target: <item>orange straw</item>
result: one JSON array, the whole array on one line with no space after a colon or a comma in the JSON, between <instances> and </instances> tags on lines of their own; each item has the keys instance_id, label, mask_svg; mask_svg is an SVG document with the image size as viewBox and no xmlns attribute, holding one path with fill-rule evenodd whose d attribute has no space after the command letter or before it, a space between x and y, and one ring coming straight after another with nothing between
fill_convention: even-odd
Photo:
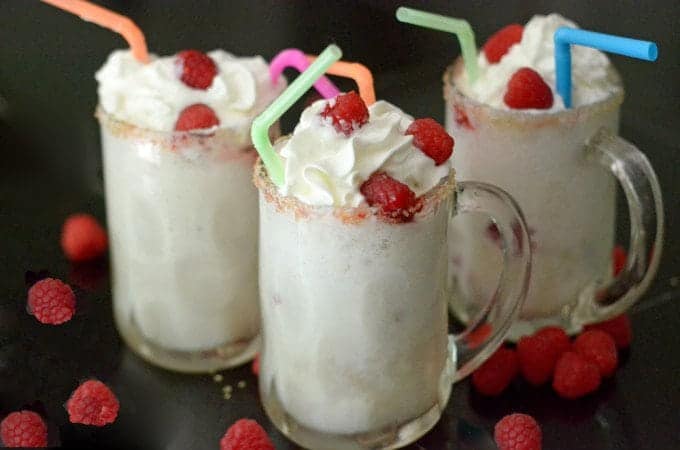
<instances>
[{"instance_id":1,"label":"orange straw","mask_svg":"<svg viewBox=\"0 0 680 450\"><path fill-rule=\"evenodd\" d=\"M368 107L377 101L376 100L373 77L371 71L365 66L359 63L354 62L336 61L326 72L327 74L339 76L353 79L358 86L359 94ZM315 60L317 56L311 55L307 55L308 60L311 62Z\"/></svg>"},{"instance_id":2,"label":"orange straw","mask_svg":"<svg viewBox=\"0 0 680 450\"><path fill-rule=\"evenodd\" d=\"M86 21L96 23L96 24L109 29L123 36L130 46L133 55L140 63L147 63L149 59L144 35L134 22L128 18L107 9L83 0L42 0L43 2L64 10L78 16Z\"/></svg>"}]
</instances>

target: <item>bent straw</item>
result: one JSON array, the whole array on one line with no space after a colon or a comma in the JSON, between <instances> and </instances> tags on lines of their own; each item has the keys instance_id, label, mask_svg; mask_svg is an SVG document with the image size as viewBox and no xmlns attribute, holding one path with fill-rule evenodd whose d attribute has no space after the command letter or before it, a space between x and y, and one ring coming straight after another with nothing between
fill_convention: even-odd
<instances>
[{"instance_id":1,"label":"bent straw","mask_svg":"<svg viewBox=\"0 0 680 450\"><path fill-rule=\"evenodd\" d=\"M370 70L362 64L354 62L337 61L325 72L329 74L353 79L357 84L360 96L368 107L376 102L376 98L374 84L373 76ZM308 61L314 61L317 57L313 55L307 55Z\"/></svg>"},{"instance_id":2,"label":"bent straw","mask_svg":"<svg viewBox=\"0 0 680 450\"><path fill-rule=\"evenodd\" d=\"M282 162L279 156L275 151L269 137L269 128L315 83L333 63L341 58L343 52L335 45L329 45L307 69L289 85L287 89L258 116L254 119L251 129L251 138L254 146L262 159L271 180L278 186L284 185L284 170Z\"/></svg>"},{"instance_id":3,"label":"bent straw","mask_svg":"<svg viewBox=\"0 0 680 450\"><path fill-rule=\"evenodd\" d=\"M304 53L298 49L291 48L283 50L276 55L270 62L269 69L272 84L276 84L284 69L289 68L295 68L298 72L302 72L308 68L310 63ZM314 87L321 96L327 99L336 97L341 91L327 77L322 76L314 83Z\"/></svg>"},{"instance_id":4,"label":"bent straw","mask_svg":"<svg viewBox=\"0 0 680 450\"><path fill-rule=\"evenodd\" d=\"M589 47L608 52L654 62L658 56L658 49L655 43L651 42L579 29L560 27L554 33L556 78L556 88L563 100L565 107L569 108L572 106L571 45L577 45Z\"/></svg>"},{"instance_id":5,"label":"bent straw","mask_svg":"<svg viewBox=\"0 0 680 450\"><path fill-rule=\"evenodd\" d=\"M85 21L92 22L98 25L111 30L123 36L130 46L133 55L140 63L148 63L149 58L144 35L134 22L125 16L121 15L102 7L83 0L42 0L43 2L51 5L78 16Z\"/></svg>"},{"instance_id":6,"label":"bent straw","mask_svg":"<svg viewBox=\"0 0 680 450\"><path fill-rule=\"evenodd\" d=\"M456 34L460 45L466 71L470 82L476 81L478 74L477 51L474 33L469 23L465 20L440 15L405 7L399 7L396 12L397 19L402 22L446 32Z\"/></svg>"}]
</instances>

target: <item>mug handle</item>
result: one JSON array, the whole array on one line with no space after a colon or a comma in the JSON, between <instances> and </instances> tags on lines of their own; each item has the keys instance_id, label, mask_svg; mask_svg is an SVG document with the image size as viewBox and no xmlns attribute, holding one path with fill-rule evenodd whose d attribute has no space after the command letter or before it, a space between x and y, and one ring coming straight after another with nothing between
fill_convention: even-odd
<instances>
[{"instance_id":1,"label":"mug handle","mask_svg":"<svg viewBox=\"0 0 680 450\"><path fill-rule=\"evenodd\" d=\"M630 244L626 266L613 280L603 281L598 279L583 289L570 315L572 323L579 326L590 323L603 321L622 313L635 303L648 288L656 273L659 264L663 242L664 218L661 190L656 174L645 155L632 144L602 127L590 140L586 146L587 158L607 168L618 180L625 194L630 216Z\"/></svg>"},{"instance_id":2,"label":"mug handle","mask_svg":"<svg viewBox=\"0 0 680 450\"><path fill-rule=\"evenodd\" d=\"M495 186L481 182L467 181L456 183L456 203L451 214L480 213L488 215L498 228L501 242L504 263L496 289L489 301L469 323L461 333L451 336L451 351L460 366L452 376L453 383L463 379L478 367L501 345L510 327L519 314L528 290L531 264L531 255L530 242L526 223L519 207L513 198L506 192Z\"/></svg>"}]
</instances>

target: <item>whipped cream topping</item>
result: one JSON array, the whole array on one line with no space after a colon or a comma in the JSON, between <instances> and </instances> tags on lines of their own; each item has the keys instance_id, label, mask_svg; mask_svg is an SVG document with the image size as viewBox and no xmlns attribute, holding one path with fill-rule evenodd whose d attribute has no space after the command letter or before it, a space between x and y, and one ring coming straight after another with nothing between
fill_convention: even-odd
<instances>
[{"instance_id":1,"label":"whipped cream topping","mask_svg":"<svg viewBox=\"0 0 680 450\"><path fill-rule=\"evenodd\" d=\"M508 81L517 70L523 67L529 67L538 72L552 89L554 101L553 106L550 110L525 110L534 112L557 111L565 108L562 99L555 89L556 80L553 37L556 29L562 26L578 28L576 24L555 13L548 15L536 15L525 25L521 41L511 47L497 64L490 64L482 51L479 55L479 77L475 83L470 83L464 70L456 81L458 87L463 94L479 102L501 109L508 109L503 100ZM610 62L605 54L595 49L579 46L572 46L572 83L573 87L572 102L575 107L596 102L604 99L620 88L617 84L613 84L609 76L611 68Z\"/></svg>"},{"instance_id":2,"label":"whipped cream topping","mask_svg":"<svg viewBox=\"0 0 680 450\"><path fill-rule=\"evenodd\" d=\"M282 195L293 196L307 204L321 206L358 206L365 200L359 188L375 171L383 171L393 178L407 185L418 196L427 192L438 184L451 170L450 159L437 167L433 160L412 144L413 136L403 134L414 119L395 106L385 101L378 101L369 107L369 121L348 136L335 130L330 119L323 118L320 114L327 104L327 100L319 100L305 109L292 135L277 142L275 148L284 160L285 172L285 184L278 189Z\"/></svg>"},{"instance_id":3,"label":"whipped cream topping","mask_svg":"<svg viewBox=\"0 0 680 450\"><path fill-rule=\"evenodd\" d=\"M147 64L138 63L129 50L118 50L111 53L103 67L94 75L99 84L98 93L101 107L116 118L143 128L159 131L172 131L180 113L185 107L197 103L205 104L213 109L220 121L220 128L230 129L242 144L250 142L249 134L252 120L272 102L287 85L282 78L274 87L269 79L268 66L263 57L237 57L222 50L215 50L208 53L218 67L218 72L209 88L205 90L191 88L180 81L175 56L161 57L150 55L151 61Z\"/></svg>"}]
</instances>

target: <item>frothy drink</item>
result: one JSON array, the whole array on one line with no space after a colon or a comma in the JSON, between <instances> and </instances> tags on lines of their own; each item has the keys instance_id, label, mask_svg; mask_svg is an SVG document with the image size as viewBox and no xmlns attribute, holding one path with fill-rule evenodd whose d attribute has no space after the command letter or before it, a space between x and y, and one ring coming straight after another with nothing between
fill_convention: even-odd
<instances>
[{"instance_id":1,"label":"frothy drink","mask_svg":"<svg viewBox=\"0 0 680 450\"><path fill-rule=\"evenodd\" d=\"M239 58L220 50L205 54L190 50L171 57L152 57L148 65L137 62L128 51L115 51L97 74L100 102L97 114L101 124L108 220L111 244L115 318L120 332L132 348L156 364L183 371L207 371L243 362L255 353L259 330L259 309L257 299L257 195L251 179L255 153L249 140L249 129L253 118L266 107L285 85L271 86L265 61L261 58Z\"/></svg>"}]
</instances>

